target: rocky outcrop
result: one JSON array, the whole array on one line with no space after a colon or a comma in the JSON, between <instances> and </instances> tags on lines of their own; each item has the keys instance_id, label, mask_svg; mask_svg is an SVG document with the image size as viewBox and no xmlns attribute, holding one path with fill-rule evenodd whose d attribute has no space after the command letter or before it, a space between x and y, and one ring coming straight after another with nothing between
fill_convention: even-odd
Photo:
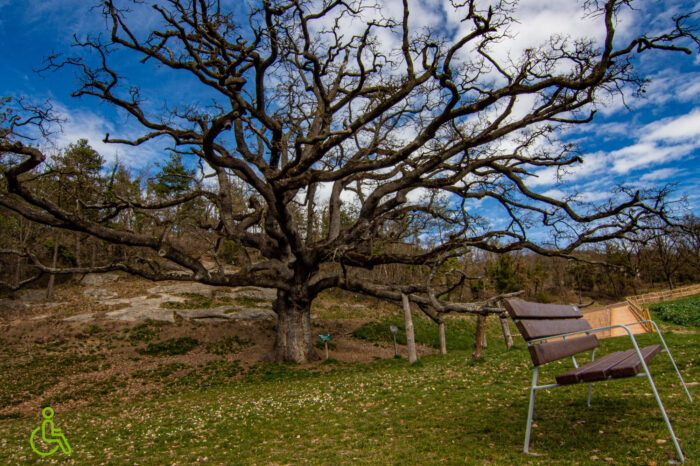
<instances>
[{"instance_id":1,"label":"rocky outcrop","mask_svg":"<svg viewBox=\"0 0 700 466\"><path fill-rule=\"evenodd\" d=\"M89 273L83 276L80 283L85 286L101 286L106 283L118 281L122 276L122 274L115 272L109 272L107 273Z\"/></svg>"}]
</instances>

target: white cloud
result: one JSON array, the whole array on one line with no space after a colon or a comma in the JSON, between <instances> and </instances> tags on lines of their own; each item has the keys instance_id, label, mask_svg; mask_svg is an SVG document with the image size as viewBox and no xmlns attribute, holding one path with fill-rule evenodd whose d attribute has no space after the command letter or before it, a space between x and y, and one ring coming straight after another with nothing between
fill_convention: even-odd
<instances>
[{"instance_id":1,"label":"white cloud","mask_svg":"<svg viewBox=\"0 0 700 466\"><path fill-rule=\"evenodd\" d=\"M62 127L63 131L53 136L51 141L59 148L63 148L79 139L87 139L92 147L103 156L108 165L112 163L118 158L121 163L131 168L139 169L148 167L161 158L165 157L165 153L158 145L158 141L147 143L137 147L118 144L110 144L103 142L106 133L111 133L112 138L124 138L133 137L141 128L128 123L117 126L102 116L86 109L70 109L57 102L52 103L58 116L64 120Z\"/></svg>"},{"instance_id":2,"label":"white cloud","mask_svg":"<svg viewBox=\"0 0 700 466\"><path fill-rule=\"evenodd\" d=\"M682 171L675 168L663 168L644 174L640 179L640 181L645 182L653 181L664 180L668 179L680 173Z\"/></svg>"},{"instance_id":3,"label":"white cloud","mask_svg":"<svg viewBox=\"0 0 700 466\"><path fill-rule=\"evenodd\" d=\"M624 174L634 170L657 164L668 162L679 159L688 154L697 147L691 144L683 144L671 146L660 146L654 143L646 142L639 142L639 143L614 151L610 153L614 160L612 169L619 174Z\"/></svg>"},{"instance_id":4,"label":"white cloud","mask_svg":"<svg viewBox=\"0 0 700 466\"><path fill-rule=\"evenodd\" d=\"M641 139L644 141L662 141L671 142L695 140L700 138L700 110L695 110L687 114L673 118L669 118L647 125L642 132L643 135Z\"/></svg>"}]
</instances>

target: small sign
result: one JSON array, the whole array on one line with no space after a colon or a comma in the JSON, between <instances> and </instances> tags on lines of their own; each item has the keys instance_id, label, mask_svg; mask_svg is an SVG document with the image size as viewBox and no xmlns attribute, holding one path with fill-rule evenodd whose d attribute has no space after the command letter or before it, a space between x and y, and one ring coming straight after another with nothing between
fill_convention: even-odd
<instances>
[{"instance_id":1,"label":"small sign","mask_svg":"<svg viewBox=\"0 0 700 466\"><path fill-rule=\"evenodd\" d=\"M319 337L323 342L327 342L332 340L332 338L330 334L323 334L319 335Z\"/></svg>"},{"instance_id":2,"label":"small sign","mask_svg":"<svg viewBox=\"0 0 700 466\"><path fill-rule=\"evenodd\" d=\"M396 335L398 331L398 327L394 325L391 325L390 328L391 333L394 335Z\"/></svg>"}]
</instances>

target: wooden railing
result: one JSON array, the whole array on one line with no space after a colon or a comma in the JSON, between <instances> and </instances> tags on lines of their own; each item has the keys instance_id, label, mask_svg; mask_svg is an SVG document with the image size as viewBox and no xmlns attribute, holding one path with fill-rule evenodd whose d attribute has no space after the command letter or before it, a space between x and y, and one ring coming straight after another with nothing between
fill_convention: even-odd
<instances>
[{"instance_id":1,"label":"wooden railing","mask_svg":"<svg viewBox=\"0 0 700 466\"><path fill-rule=\"evenodd\" d=\"M649 310L647 304L657 302L677 299L682 297L696 294L700 294L700 284L697 284L675 289L649 293L627 297L626 300L630 309L640 321L651 319ZM642 324L648 332L654 332L653 326L649 324Z\"/></svg>"},{"instance_id":2,"label":"wooden railing","mask_svg":"<svg viewBox=\"0 0 700 466\"><path fill-rule=\"evenodd\" d=\"M639 306L628 298L627 301L628 307L633 314L634 314L638 321L651 320L650 313L648 308ZM649 323L643 323L642 326L648 332L655 332L654 327Z\"/></svg>"},{"instance_id":3,"label":"wooden railing","mask_svg":"<svg viewBox=\"0 0 700 466\"><path fill-rule=\"evenodd\" d=\"M656 302L676 299L681 297L688 296L700 293L700 284L697 284L688 286L674 289L675 290L667 290L656 292L652 292L640 295L630 296L626 298L628 301L632 301L639 305Z\"/></svg>"}]
</instances>

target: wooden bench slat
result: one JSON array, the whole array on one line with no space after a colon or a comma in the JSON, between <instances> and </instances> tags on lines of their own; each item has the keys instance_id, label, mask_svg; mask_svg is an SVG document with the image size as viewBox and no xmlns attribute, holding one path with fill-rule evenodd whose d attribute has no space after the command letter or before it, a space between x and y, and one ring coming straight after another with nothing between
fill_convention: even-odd
<instances>
[{"instance_id":1,"label":"wooden bench slat","mask_svg":"<svg viewBox=\"0 0 700 466\"><path fill-rule=\"evenodd\" d=\"M562 305L534 303L516 299L505 300L505 305L506 309L513 319L574 319L581 318L583 315L577 307L569 305Z\"/></svg>"},{"instance_id":2,"label":"wooden bench slat","mask_svg":"<svg viewBox=\"0 0 700 466\"><path fill-rule=\"evenodd\" d=\"M533 365L537 366L585 351L590 350L599 346L598 338L594 335L586 335L586 336L570 338L565 340L560 340L531 345L528 347L533 361Z\"/></svg>"},{"instance_id":3,"label":"wooden bench slat","mask_svg":"<svg viewBox=\"0 0 700 466\"><path fill-rule=\"evenodd\" d=\"M614 357L609 358L604 364L592 364L590 363L584 366L584 370L580 374L579 379L587 382L603 380L608 378L613 367L632 356L636 357L636 353L635 350L626 350L628 351L613 353Z\"/></svg>"},{"instance_id":4,"label":"wooden bench slat","mask_svg":"<svg viewBox=\"0 0 700 466\"><path fill-rule=\"evenodd\" d=\"M610 375L615 378L628 377L637 375L640 371L642 367L641 362L635 352L635 354L631 357L626 359L611 369ZM640 350L640 351L645 362L648 362L660 352L662 348L660 345L651 345Z\"/></svg>"},{"instance_id":5,"label":"wooden bench slat","mask_svg":"<svg viewBox=\"0 0 700 466\"><path fill-rule=\"evenodd\" d=\"M584 319L556 319L554 320L519 320L516 324L522 335L526 340L579 331L592 329L588 321Z\"/></svg>"},{"instance_id":6,"label":"wooden bench slat","mask_svg":"<svg viewBox=\"0 0 700 466\"><path fill-rule=\"evenodd\" d=\"M581 380L581 374L590 369L605 368L610 367L610 363L614 361L616 363L627 357L627 355L622 355L627 352L620 351L606 355L585 365L573 369L565 373L555 376L556 382L562 385L577 383Z\"/></svg>"},{"instance_id":7,"label":"wooden bench slat","mask_svg":"<svg viewBox=\"0 0 700 466\"><path fill-rule=\"evenodd\" d=\"M558 384L562 385L571 384L579 382L592 382L606 379L610 377L615 378L631 377L637 375L641 369L641 362L635 350L628 350L612 353L578 368L576 368L555 377ZM645 362L648 362L661 351L661 345L654 345L639 349Z\"/></svg>"}]
</instances>

